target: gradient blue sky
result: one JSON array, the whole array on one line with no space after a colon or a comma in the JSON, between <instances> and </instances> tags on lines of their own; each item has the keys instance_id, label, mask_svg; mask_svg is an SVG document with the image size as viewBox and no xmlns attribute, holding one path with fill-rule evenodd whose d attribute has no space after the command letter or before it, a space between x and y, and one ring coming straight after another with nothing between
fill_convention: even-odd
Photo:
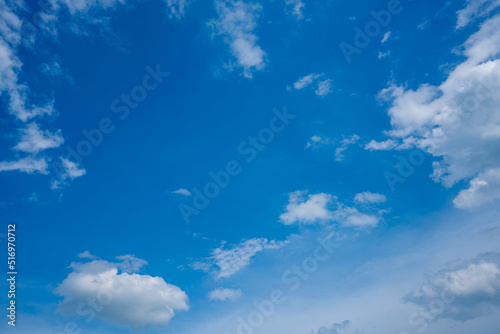
<instances>
[{"instance_id":1,"label":"gradient blue sky","mask_svg":"<svg viewBox=\"0 0 500 334\"><path fill-rule=\"evenodd\" d=\"M2 312L1 333L158 333L251 334L256 333L329 334L498 333L500 298L499 200L500 196L500 2L492 0L442 1L319 1L297 0L254 1L144 0L50 0L44 1L0 0L0 177L1 245L6 246L7 223L17 223L17 327L9 326ZM7 293L7 282L2 279L0 288ZM1 306L7 305L6 293L2 293Z\"/></svg>"}]
</instances>

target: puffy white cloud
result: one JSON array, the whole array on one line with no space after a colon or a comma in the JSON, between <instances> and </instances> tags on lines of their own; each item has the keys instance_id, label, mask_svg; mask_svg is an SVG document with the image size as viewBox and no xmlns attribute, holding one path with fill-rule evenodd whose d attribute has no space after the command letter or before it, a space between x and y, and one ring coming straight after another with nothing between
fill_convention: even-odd
<instances>
[{"instance_id":1,"label":"puffy white cloud","mask_svg":"<svg viewBox=\"0 0 500 334\"><path fill-rule=\"evenodd\" d=\"M475 203L485 202L484 196L494 195L493 187L498 184L493 178L500 163L500 14L488 19L482 24L477 32L470 36L464 44L463 54L467 58L451 71L445 81L438 86L423 84L415 90L396 85L392 85L381 92L380 96L390 102L389 113L392 129L386 132L392 139L379 143L372 141L365 148L370 149L388 149L392 147L402 149L414 146L431 154L438 159L433 164L433 179L449 187L462 180L474 180L469 190L461 193L455 202L456 207L465 208L476 204L467 205L464 201ZM394 141L402 141L402 145L396 145ZM474 200L474 196L481 197Z\"/></svg>"},{"instance_id":2,"label":"puffy white cloud","mask_svg":"<svg viewBox=\"0 0 500 334\"><path fill-rule=\"evenodd\" d=\"M381 220L381 215L383 211L370 212L366 213L360 212L357 208L347 206L339 202L336 197L330 194L323 193L315 194L307 194L307 191L295 191L289 195L289 200L284 213L280 215L280 221L287 226L295 223L308 225L311 224L333 222L337 222L344 226L359 227L359 228L376 226Z\"/></svg>"},{"instance_id":3,"label":"puffy white cloud","mask_svg":"<svg viewBox=\"0 0 500 334\"><path fill-rule=\"evenodd\" d=\"M385 195L377 193L366 192L362 192L355 195L354 199L356 202L363 203L382 203L387 201L387 199Z\"/></svg>"},{"instance_id":4,"label":"puffy white cloud","mask_svg":"<svg viewBox=\"0 0 500 334\"><path fill-rule=\"evenodd\" d=\"M500 168L487 170L487 172L481 173L475 178L471 180L469 188L461 191L459 193L453 201L455 207L462 209L472 210L480 208L483 204L492 202L496 200L500 199Z\"/></svg>"},{"instance_id":5,"label":"puffy white cloud","mask_svg":"<svg viewBox=\"0 0 500 334\"><path fill-rule=\"evenodd\" d=\"M254 71L263 69L266 65L265 60L265 53L257 43L258 38L253 32L257 25L257 20L262 10L261 5L256 3L246 3L242 1L227 1L217 0L215 3L219 17L210 21L209 23L217 34L223 36L225 42L229 45L231 52L236 59L239 66L243 67L243 75L248 78L252 78Z\"/></svg>"},{"instance_id":6,"label":"puffy white cloud","mask_svg":"<svg viewBox=\"0 0 500 334\"><path fill-rule=\"evenodd\" d=\"M239 244L233 245L228 249L224 249L224 245L213 250L210 257L201 262L196 262L192 264L192 267L197 270L202 270L206 271L213 270L217 278L226 278L233 275L245 267L249 265L251 259L259 252L270 249L279 249L289 242L287 241L281 241L269 240L265 238L254 238L245 241Z\"/></svg>"},{"instance_id":7,"label":"puffy white cloud","mask_svg":"<svg viewBox=\"0 0 500 334\"><path fill-rule=\"evenodd\" d=\"M132 269L137 270L147 262L129 255L120 258L124 261L115 263L102 260L94 260L90 262L71 264L72 271L53 292L64 298L59 304L58 311L70 315L78 315L90 318L97 317L114 324L121 326L127 326L134 329L144 329L165 326L175 314L174 310L188 310L188 298L185 292L176 286L165 282L164 278L125 272Z\"/></svg>"},{"instance_id":8,"label":"puffy white cloud","mask_svg":"<svg viewBox=\"0 0 500 334\"><path fill-rule=\"evenodd\" d=\"M292 6L292 10L291 14L295 16L297 20L299 20L303 19L304 15L303 16L303 11L305 7L305 3L301 0L285 0L285 4L289 6Z\"/></svg>"},{"instance_id":9,"label":"puffy white cloud","mask_svg":"<svg viewBox=\"0 0 500 334\"><path fill-rule=\"evenodd\" d=\"M182 188L180 188L176 190L171 193L178 194L180 194L186 196L191 196L191 192L189 190Z\"/></svg>"},{"instance_id":10,"label":"puffy white cloud","mask_svg":"<svg viewBox=\"0 0 500 334\"><path fill-rule=\"evenodd\" d=\"M18 171L30 174L34 173L47 174L49 173L48 168L48 164L45 158L35 158L30 156L13 161L4 161L0 162L0 171Z\"/></svg>"},{"instance_id":11,"label":"puffy white cloud","mask_svg":"<svg viewBox=\"0 0 500 334\"><path fill-rule=\"evenodd\" d=\"M242 291L238 289L218 288L216 288L209 293L208 298L211 300L223 301L230 300L235 300L242 296Z\"/></svg>"},{"instance_id":12,"label":"puffy white cloud","mask_svg":"<svg viewBox=\"0 0 500 334\"><path fill-rule=\"evenodd\" d=\"M64 141L61 134L60 130L53 134L46 130L46 131L41 130L36 123L30 123L27 127L21 130L22 136L20 141L14 148L14 149L26 152L33 153L37 153L41 151L46 149L59 147Z\"/></svg>"},{"instance_id":13,"label":"puffy white cloud","mask_svg":"<svg viewBox=\"0 0 500 334\"><path fill-rule=\"evenodd\" d=\"M500 6L500 0L467 0L467 5L465 8L458 11L458 15L456 27L459 28L465 27L467 25L473 20L479 17L483 17L487 15L496 8Z\"/></svg>"},{"instance_id":14,"label":"puffy white cloud","mask_svg":"<svg viewBox=\"0 0 500 334\"><path fill-rule=\"evenodd\" d=\"M307 193L306 191L295 191L289 195L289 199L284 213L280 215L280 221L287 225L288 225L298 222L305 224L312 224L321 221L327 221L333 219L333 213L327 208L335 199L332 195L324 193L314 194L310 194L305 197Z\"/></svg>"},{"instance_id":15,"label":"puffy white cloud","mask_svg":"<svg viewBox=\"0 0 500 334\"><path fill-rule=\"evenodd\" d=\"M434 305L434 309L430 309L429 313L435 317L440 317L463 321L487 314L496 309L498 311L500 304L500 253L491 252L479 255L475 258L469 261L459 261L429 277L426 283L418 289L411 292L405 296L405 300L422 306L426 309L430 308L430 305Z\"/></svg>"}]
</instances>

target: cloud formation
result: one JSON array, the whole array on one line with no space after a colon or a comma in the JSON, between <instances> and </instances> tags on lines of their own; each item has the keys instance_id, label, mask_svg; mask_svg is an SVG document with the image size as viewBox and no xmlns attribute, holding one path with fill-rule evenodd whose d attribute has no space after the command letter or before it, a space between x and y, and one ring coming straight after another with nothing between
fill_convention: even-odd
<instances>
[{"instance_id":1,"label":"cloud formation","mask_svg":"<svg viewBox=\"0 0 500 334\"><path fill-rule=\"evenodd\" d=\"M250 264L250 261L256 254L265 250L274 249L279 249L289 242L287 241L281 241L269 240L265 238L254 238L241 242L240 244L232 245L229 248L225 249L223 245L213 250L210 257L200 262L196 262L192 264L193 268L198 270L211 271L215 274L216 278L227 278L235 274L242 269Z\"/></svg>"},{"instance_id":2,"label":"cloud formation","mask_svg":"<svg viewBox=\"0 0 500 334\"><path fill-rule=\"evenodd\" d=\"M286 225L297 224L303 224L307 225L320 223L337 222L344 226L357 227L372 227L377 225L381 220L382 210L366 213L360 212L357 208L347 206L339 202L337 197L326 193L310 194L306 191L295 191L289 195L288 203L283 214L279 217L281 222Z\"/></svg>"},{"instance_id":3,"label":"cloud formation","mask_svg":"<svg viewBox=\"0 0 500 334\"><path fill-rule=\"evenodd\" d=\"M262 10L262 5L255 3L248 3L241 1L227 1L217 0L215 4L218 15L218 19L212 19L208 24L214 29L214 33L223 37L224 41L229 47L232 54L236 59L238 66L243 68L243 75L248 78L252 78L255 71L262 70L266 65L265 58L266 54L258 44L258 38L254 31L257 26L257 21Z\"/></svg>"},{"instance_id":4,"label":"cloud formation","mask_svg":"<svg viewBox=\"0 0 500 334\"><path fill-rule=\"evenodd\" d=\"M435 304L435 310L428 311L436 317L448 318L459 321L465 321L499 310L500 306L500 253L492 252L481 254L469 261L459 261L429 277L426 283L418 289L411 292L404 297L406 301L411 302L428 309Z\"/></svg>"},{"instance_id":5,"label":"cloud formation","mask_svg":"<svg viewBox=\"0 0 500 334\"><path fill-rule=\"evenodd\" d=\"M478 31L469 37L463 46L463 54L466 59L452 70L444 82L438 86L424 84L415 90L393 84L380 93L380 97L390 103L388 113L390 117L392 129L386 132L391 138L383 142L373 141L366 145L366 149L402 149L416 147L432 154L435 158L432 177L436 182L440 182L448 188L460 181L470 180L470 188L462 192L454 201L455 207L463 209L475 208L495 198L499 198L495 194L500 192L498 179L500 159L500 14L483 21Z\"/></svg>"},{"instance_id":6,"label":"cloud formation","mask_svg":"<svg viewBox=\"0 0 500 334\"><path fill-rule=\"evenodd\" d=\"M70 264L72 271L53 292L64 298L59 304L58 311L65 314L84 316L89 319L97 317L116 325L129 327L135 329L143 329L166 326L175 314L174 310L188 310L188 298L185 292L178 287L167 283L160 277L155 277L135 273L147 262L129 255L119 257L120 262L115 263L102 260L96 260L82 263L78 262ZM86 251L80 257L89 258Z\"/></svg>"},{"instance_id":7,"label":"cloud formation","mask_svg":"<svg viewBox=\"0 0 500 334\"><path fill-rule=\"evenodd\" d=\"M209 300L225 301L230 300L232 301L237 299L242 296L242 291L238 289L216 288L210 292L208 296Z\"/></svg>"}]
</instances>

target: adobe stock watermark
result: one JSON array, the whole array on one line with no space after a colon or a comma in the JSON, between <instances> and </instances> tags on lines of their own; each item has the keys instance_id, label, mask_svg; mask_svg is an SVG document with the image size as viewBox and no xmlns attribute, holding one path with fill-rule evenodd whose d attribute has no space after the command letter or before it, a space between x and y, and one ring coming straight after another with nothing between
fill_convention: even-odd
<instances>
[{"instance_id":1,"label":"adobe stock watermark","mask_svg":"<svg viewBox=\"0 0 500 334\"><path fill-rule=\"evenodd\" d=\"M275 288L271 291L268 298L253 303L254 310L249 313L246 317L237 316L237 320L236 334L253 334L255 330L263 326L266 320L275 314L277 306L284 304L287 300L287 291L292 292L297 291L302 285L306 281L318 270L320 264L328 260L334 252L334 249L340 247L333 243L331 238L327 237L326 239L317 238L318 245L314 249L311 255L305 258L298 264L293 265L282 273L281 278L281 282L288 288L284 289ZM223 334L231 334L227 332Z\"/></svg>"},{"instance_id":2,"label":"adobe stock watermark","mask_svg":"<svg viewBox=\"0 0 500 334\"><path fill-rule=\"evenodd\" d=\"M208 175L210 179L205 185L200 188L194 187L191 193L193 194L191 205L184 203L179 204L178 208L186 224L189 224L192 215L199 215L202 210L208 207L210 201L217 197L221 191L229 185L233 177L239 175L243 170L242 163L235 159L231 159L225 164L225 168L217 172L210 171ZM275 108L272 111L274 115L269 121L268 126L263 128L255 135L249 136L237 146L237 152L239 156L244 158L244 163L251 163L274 139L276 134L281 133L286 127L296 116L287 112L286 107L284 107L282 112Z\"/></svg>"},{"instance_id":3,"label":"adobe stock watermark","mask_svg":"<svg viewBox=\"0 0 500 334\"><path fill-rule=\"evenodd\" d=\"M393 193L394 193L396 184L401 183L405 183L406 179L413 175L415 171L416 167L421 166L425 161L425 154L420 150L414 150L410 152L408 157L406 158L401 155L398 156L398 163L396 167L396 171L397 173L389 171L384 171L384 177L388 186Z\"/></svg>"},{"instance_id":4,"label":"adobe stock watermark","mask_svg":"<svg viewBox=\"0 0 500 334\"><path fill-rule=\"evenodd\" d=\"M158 63L154 68L147 65L145 69L146 73L139 84L133 87L129 92L121 94L119 98L114 99L111 103L110 107L111 111L115 114L119 121L123 121L128 118L132 110L138 108L139 104L147 98L148 94L157 88L169 74L168 72L162 72ZM89 129L83 129L81 133L85 139L80 140L75 147L66 144L66 160L79 164L92 153L95 148L101 145L106 135L111 134L116 128L117 121L107 117L105 117L100 120L95 128ZM67 177L66 173L66 169L63 161L51 161L51 168L55 175L57 183L63 183Z\"/></svg>"},{"instance_id":5,"label":"adobe stock watermark","mask_svg":"<svg viewBox=\"0 0 500 334\"><path fill-rule=\"evenodd\" d=\"M353 54L358 54L371 43L373 38L377 37L382 31L385 28L390 24L394 16L400 14L404 8L399 0L388 0L386 8L378 11L372 10L371 9L370 14L373 19L364 24L364 30L357 26L353 27L354 33L352 44L345 42L341 42L339 45L340 50L348 64L352 62L352 58Z\"/></svg>"},{"instance_id":6,"label":"adobe stock watermark","mask_svg":"<svg viewBox=\"0 0 500 334\"><path fill-rule=\"evenodd\" d=\"M415 329L419 333L423 333L428 327L429 322L437 320L439 316L446 310L447 305L448 305L455 301L456 295L448 288L446 288L441 291L439 298L434 298L428 303L427 307L423 307L419 308L418 312L412 313L408 318L408 324L413 327L419 327ZM402 331L398 334L411 334L407 331Z\"/></svg>"}]
</instances>

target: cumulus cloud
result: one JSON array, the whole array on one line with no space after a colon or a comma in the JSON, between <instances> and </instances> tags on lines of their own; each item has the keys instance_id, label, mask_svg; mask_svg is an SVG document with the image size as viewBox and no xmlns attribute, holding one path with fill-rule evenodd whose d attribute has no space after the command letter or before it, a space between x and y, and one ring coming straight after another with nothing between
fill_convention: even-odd
<instances>
[{"instance_id":1,"label":"cumulus cloud","mask_svg":"<svg viewBox=\"0 0 500 334\"><path fill-rule=\"evenodd\" d=\"M387 201L387 199L385 195L377 193L366 192L362 192L355 195L354 199L356 202L363 203L382 203Z\"/></svg>"},{"instance_id":2,"label":"cumulus cloud","mask_svg":"<svg viewBox=\"0 0 500 334\"><path fill-rule=\"evenodd\" d=\"M58 307L58 311L64 314L85 316L89 318L97 317L116 325L129 327L135 329L142 329L165 326L175 314L174 310L188 310L188 298L185 292L176 286L165 282L163 278L129 272L126 270L138 270L147 262L129 255L120 257L121 262L110 262L102 260L95 260L88 262L71 264L72 271L53 292L63 298Z\"/></svg>"},{"instance_id":3,"label":"cumulus cloud","mask_svg":"<svg viewBox=\"0 0 500 334\"><path fill-rule=\"evenodd\" d=\"M306 191L295 191L289 195L288 203L283 214L279 217L281 222L286 225L297 224L303 224L307 225L320 223L337 222L344 226L357 227L372 227L377 225L381 220L381 215L383 211L370 212L366 213L360 212L357 208L347 206L339 202L335 196L326 193L310 194Z\"/></svg>"},{"instance_id":4,"label":"cumulus cloud","mask_svg":"<svg viewBox=\"0 0 500 334\"><path fill-rule=\"evenodd\" d=\"M72 180L76 178L80 177L86 174L86 170L73 161L61 157L60 160L61 163L53 164L52 166L56 171L57 179L53 180L52 185L52 189L56 189L65 184L68 180Z\"/></svg>"},{"instance_id":5,"label":"cumulus cloud","mask_svg":"<svg viewBox=\"0 0 500 334\"><path fill-rule=\"evenodd\" d=\"M208 298L213 301L216 300L218 301L235 300L242 296L242 291L238 289L218 288L216 288L209 293Z\"/></svg>"},{"instance_id":6,"label":"cumulus cloud","mask_svg":"<svg viewBox=\"0 0 500 334\"><path fill-rule=\"evenodd\" d=\"M478 176L471 180L469 188L461 191L459 193L453 201L455 207L462 209L473 210L477 209L487 203L500 199L500 168L487 170L487 172L481 173Z\"/></svg>"},{"instance_id":7,"label":"cumulus cloud","mask_svg":"<svg viewBox=\"0 0 500 334\"><path fill-rule=\"evenodd\" d=\"M98 258L96 256L91 254L88 250L87 250L83 252L78 254L78 257L83 259L87 258L85 259L94 259Z\"/></svg>"},{"instance_id":8,"label":"cumulus cloud","mask_svg":"<svg viewBox=\"0 0 500 334\"><path fill-rule=\"evenodd\" d=\"M265 238L254 238L241 242L240 244L232 245L227 249L224 249L224 245L213 250L210 257L200 262L196 262L192 264L193 269L208 271L212 270L217 278L226 278L231 276L250 264L250 261L256 254L265 250L274 249L279 249L289 242L287 241L281 241L269 240Z\"/></svg>"},{"instance_id":9,"label":"cumulus cloud","mask_svg":"<svg viewBox=\"0 0 500 334\"><path fill-rule=\"evenodd\" d=\"M405 300L429 309L431 304L436 306L428 311L434 318L439 317L463 321L471 319L490 313L494 310L499 310L500 304L500 253L492 252L481 254L469 261L459 261L440 271L431 276L424 285L406 295Z\"/></svg>"},{"instance_id":10,"label":"cumulus cloud","mask_svg":"<svg viewBox=\"0 0 500 334\"><path fill-rule=\"evenodd\" d=\"M257 25L257 21L262 10L262 5L255 3L248 3L241 1L227 1L217 0L215 3L219 17L210 21L209 25L213 27L215 33L223 37L225 43L229 45L230 50L232 54L236 59L238 66L243 67L243 75L248 78L252 78L254 71L263 69L266 65L265 58L266 54L258 44L258 37L253 33Z\"/></svg>"},{"instance_id":11,"label":"cumulus cloud","mask_svg":"<svg viewBox=\"0 0 500 334\"><path fill-rule=\"evenodd\" d=\"M500 163L500 15L496 15L483 22L477 32L471 35L463 45L463 54L466 59L452 70L444 82L437 86L424 84L414 90L393 84L381 92L380 97L390 103L388 113L390 117L392 129L386 132L391 138L383 143L371 142L365 148L370 149L388 149L392 147L399 149L414 147L424 150L435 157L432 178L449 188L461 180L472 180L468 191L461 192L454 202L458 208L474 207L477 203L487 202L486 197L494 194L494 187L498 186L496 179L497 169ZM396 145L395 141L404 143ZM500 193L500 187L495 191Z\"/></svg>"},{"instance_id":12,"label":"cumulus cloud","mask_svg":"<svg viewBox=\"0 0 500 334\"><path fill-rule=\"evenodd\" d=\"M297 20L299 20L303 19L304 15L303 16L303 11L305 7L305 3L301 0L285 0L285 4L292 7L292 9L291 13L295 16Z\"/></svg>"}]
</instances>

